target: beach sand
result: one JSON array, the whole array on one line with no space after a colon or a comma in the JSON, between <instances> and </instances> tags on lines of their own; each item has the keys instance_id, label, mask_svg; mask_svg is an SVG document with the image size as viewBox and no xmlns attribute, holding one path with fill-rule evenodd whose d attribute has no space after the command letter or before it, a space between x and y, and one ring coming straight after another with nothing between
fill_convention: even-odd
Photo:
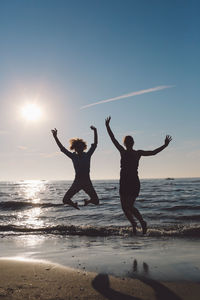
<instances>
[{"instance_id":1,"label":"beach sand","mask_svg":"<svg viewBox=\"0 0 200 300\"><path fill-rule=\"evenodd\" d=\"M199 300L200 290L200 283L190 282L160 282L147 277L139 276L135 278L119 278L104 274L100 274L64 267L60 265L46 262L34 261L25 261L6 259L0 259L0 299L8 300L15 299L43 299L56 300L79 299L89 299L138 300L142 299L151 300L163 300L167 299L172 300L186 299L195 300Z\"/></svg>"}]
</instances>

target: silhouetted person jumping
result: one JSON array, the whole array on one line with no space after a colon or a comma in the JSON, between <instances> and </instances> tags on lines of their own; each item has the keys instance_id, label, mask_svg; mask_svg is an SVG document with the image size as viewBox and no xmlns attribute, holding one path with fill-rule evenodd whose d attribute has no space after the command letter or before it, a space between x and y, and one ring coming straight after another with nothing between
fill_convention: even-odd
<instances>
[{"instance_id":1,"label":"silhouetted person jumping","mask_svg":"<svg viewBox=\"0 0 200 300\"><path fill-rule=\"evenodd\" d=\"M140 190L140 183L138 175L138 167L141 156L151 156L156 154L166 148L172 139L168 134L165 139L164 145L152 151L136 150L133 149L134 141L132 136L125 136L124 141L124 145L126 149L116 140L114 135L110 127L110 123L111 117L107 117L105 121L106 127L109 135L115 147L119 150L121 157L120 185L120 195L121 205L126 217L130 222L133 228L133 233L136 234L136 227L137 225L134 218L138 219L142 227L143 233L144 235L147 231L147 223L143 218L139 211L134 205L135 201L139 194Z\"/></svg>"},{"instance_id":2,"label":"silhouetted person jumping","mask_svg":"<svg viewBox=\"0 0 200 300\"><path fill-rule=\"evenodd\" d=\"M91 157L95 150L97 146L98 141L97 130L94 126L89 127L94 131L94 142L91 146L87 153L83 151L87 148L86 142L78 138L74 138L70 140L70 150L74 150L74 152L69 151L62 145L57 136L57 129L52 130L53 137L54 137L57 144L61 151L71 159L73 163L75 171L75 177L74 181L72 185L66 193L63 199L63 203L72 206L77 209L79 209L78 204L70 199L77 193L81 190L83 190L90 196L90 200L84 200L84 204L85 206L91 203L97 205L99 204L99 199L90 179L90 161Z\"/></svg>"}]
</instances>

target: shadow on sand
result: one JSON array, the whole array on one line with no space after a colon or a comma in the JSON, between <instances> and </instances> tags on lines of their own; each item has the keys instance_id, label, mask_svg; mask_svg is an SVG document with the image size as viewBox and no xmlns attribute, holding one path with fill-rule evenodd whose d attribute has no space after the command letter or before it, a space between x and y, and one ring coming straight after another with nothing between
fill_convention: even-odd
<instances>
[{"instance_id":1,"label":"shadow on sand","mask_svg":"<svg viewBox=\"0 0 200 300\"><path fill-rule=\"evenodd\" d=\"M180 300L182 299L178 296L172 291L164 285L158 281L152 279L148 277L148 272L149 268L147 264L143 262L143 270L145 275L142 275L138 274L137 267L137 262L138 261L134 260L133 267L133 273L131 277L139 280L145 284L151 287L154 291L156 300ZM108 299L113 300L141 300L140 298L128 295L114 290L110 287L109 276L106 274L99 274L93 279L92 284L93 288L103 295L105 297Z\"/></svg>"},{"instance_id":2,"label":"shadow on sand","mask_svg":"<svg viewBox=\"0 0 200 300\"><path fill-rule=\"evenodd\" d=\"M94 279L92 282L92 284L93 288L103 295L105 297L111 300L141 300L141 299L136 297L130 296L120 292L114 290L110 287L109 276L106 274L98 274Z\"/></svg>"}]
</instances>

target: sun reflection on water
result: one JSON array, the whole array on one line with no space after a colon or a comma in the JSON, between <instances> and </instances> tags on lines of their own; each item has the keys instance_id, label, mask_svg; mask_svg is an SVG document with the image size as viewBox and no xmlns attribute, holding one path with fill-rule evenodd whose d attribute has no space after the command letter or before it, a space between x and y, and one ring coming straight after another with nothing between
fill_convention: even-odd
<instances>
[{"instance_id":1,"label":"sun reflection on water","mask_svg":"<svg viewBox=\"0 0 200 300\"><path fill-rule=\"evenodd\" d=\"M20 194L22 197L24 202L30 203L30 208L27 209L19 212L18 215L18 224L23 225L28 228L32 228L33 230L36 228L41 227L44 225L44 221L41 219L42 215L42 210L39 204L40 204L41 200L41 195L45 190L45 184L46 182L38 180L26 180L28 181L24 181L19 185L21 185L21 189ZM38 206L34 205L38 204Z\"/></svg>"},{"instance_id":2,"label":"sun reflection on water","mask_svg":"<svg viewBox=\"0 0 200 300\"><path fill-rule=\"evenodd\" d=\"M40 201L40 193L42 193L45 189L45 184L46 182L39 180L25 180L21 186L21 191L23 196L26 200L30 200L35 203L36 203Z\"/></svg>"}]
</instances>

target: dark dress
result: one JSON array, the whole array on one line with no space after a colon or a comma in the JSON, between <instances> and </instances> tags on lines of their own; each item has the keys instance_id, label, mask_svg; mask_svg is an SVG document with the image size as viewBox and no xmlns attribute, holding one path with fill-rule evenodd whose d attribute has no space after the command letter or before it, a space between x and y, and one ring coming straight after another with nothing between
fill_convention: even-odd
<instances>
[{"instance_id":1,"label":"dark dress","mask_svg":"<svg viewBox=\"0 0 200 300\"><path fill-rule=\"evenodd\" d=\"M121 161L120 182L120 195L125 197L129 196L130 197L135 198L139 195L140 189L140 183L138 175L138 170L139 160L141 156L139 152L140 151L130 150L126 150L124 149L120 151L121 157Z\"/></svg>"}]
</instances>

